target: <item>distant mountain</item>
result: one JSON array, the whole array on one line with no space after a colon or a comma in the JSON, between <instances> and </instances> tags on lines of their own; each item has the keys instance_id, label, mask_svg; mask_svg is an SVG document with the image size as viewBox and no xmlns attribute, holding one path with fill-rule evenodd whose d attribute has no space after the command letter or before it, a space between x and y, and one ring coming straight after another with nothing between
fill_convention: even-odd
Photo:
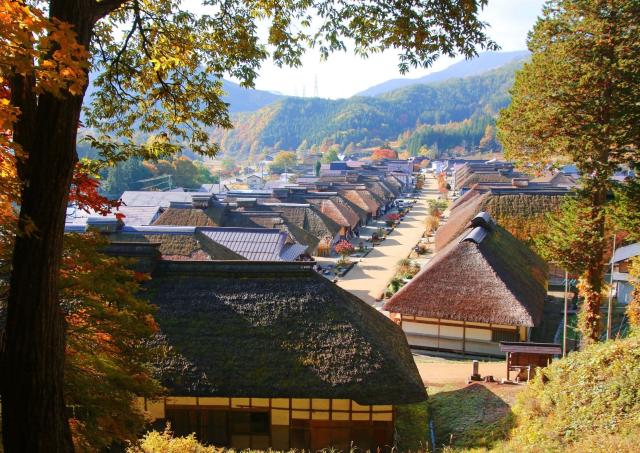
<instances>
[{"instance_id":1,"label":"distant mountain","mask_svg":"<svg viewBox=\"0 0 640 453\"><path fill-rule=\"evenodd\" d=\"M272 103L284 98L285 96L266 91L253 89L246 89L235 83L224 79L223 84L223 89L227 94L223 99L230 104L229 108L231 112L242 112L255 111Z\"/></svg>"},{"instance_id":2,"label":"distant mountain","mask_svg":"<svg viewBox=\"0 0 640 453\"><path fill-rule=\"evenodd\" d=\"M223 98L226 102L230 104L229 108L230 112L244 112L257 110L279 100L286 96L267 91L254 89L247 89L242 87L238 84L223 78L223 90L227 93ZM85 102L88 103L91 97L96 90L95 86L90 82L85 97ZM91 74L89 81L93 81L96 74Z\"/></svg>"},{"instance_id":3,"label":"distant mountain","mask_svg":"<svg viewBox=\"0 0 640 453\"><path fill-rule=\"evenodd\" d=\"M521 62L514 62L478 76L452 79L444 82L409 86L375 97L360 96L347 99L334 100L315 98L286 97L255 112L244 112L233 116L234 130L212 130L212 139L220 143L225 154L236 156L240 159L253 158L266 151L281 150L308 149L314 145L337 144L343 149L376 146L384 142L399 139L408 147L411 137L411 149L415 152L423 145L434 146L443 151L461 146L470 151L479 144L487 126L494 124L497 112L509 103L509 90L513 83L515 71L520 67Z\"/></svg>"},{"instance_id":4,"label":"distant mountain","mask_svg":"<svg viewBox=\"0 0 640 453\"><path fill-rule=\"evenodd\" d=\"M420 78L412 79L392 79L369 88L357 94L357 96L377 96L405 86L438 82L453 78L459 78L478 75L504 65L511 62L525 59L530 55L529 51L523 50L524 51L500 52L486 52L480 53L477 57L470 60L465 60L454 64L441 71L435 72Z\"/></svg>"}]
</instances>

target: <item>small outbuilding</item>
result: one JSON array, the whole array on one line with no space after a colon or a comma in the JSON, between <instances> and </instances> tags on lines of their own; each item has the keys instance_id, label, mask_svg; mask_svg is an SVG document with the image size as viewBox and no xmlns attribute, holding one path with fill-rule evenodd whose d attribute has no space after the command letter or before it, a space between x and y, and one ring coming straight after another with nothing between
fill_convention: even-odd
<instances>
[{"instance_id":1,"label":"small outbuilding","mask_svg":"<svg viewBox=\"0 0 640 453\"><path fill-rule=\"evenodd\" d=\"M554 358L562 354L562 345L551 343L519 342L500 342L500 350L506 354L507 370L507 380L510 380L511 372L516 372L516 378L519 380L530 380L534 375L536 368L548 366Z\"/></svg>"}]
</instances>

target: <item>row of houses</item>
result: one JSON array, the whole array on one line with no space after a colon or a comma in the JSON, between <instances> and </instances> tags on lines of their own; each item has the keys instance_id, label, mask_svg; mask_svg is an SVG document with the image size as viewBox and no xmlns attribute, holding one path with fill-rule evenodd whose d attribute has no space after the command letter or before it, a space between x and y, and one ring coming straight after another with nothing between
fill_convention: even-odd
<instances>
[{"instance_id":1,"label":"row of houses","mask_svg":"<svg viewBox=\"0 0 640 453\"><path fill-rule=\"evenodd\" d=\"M454 194L459 195L449 206L448 218L436 231L434 241L436 254L411 281L386 302L384 308L403 329L412 347L463 353L505 357L500 342L527 342L531 340L533 329L541 325L549 277L549 266L527 245L547 213L558 210L564 196L570 193L576 182L558 177L535 180L516 171L512 163L494 160L480 161L458 159L444 162L432 162L432 170L445 174Z\"/></svg>"},{"instance_id":2,"label":"row of houses","mask_svg":"<svg viewBox=\"0 0 640 453\"><path fill-rule=\"evenodd\" d=\"M394 173L384 173L371 169L354 174L349 172L340 175L300 178L298 184L280 188L257 190L219 190L221 186L206 188L201 192L171 191L167 192L127 191L122 194L122 205L113 216L106 217L91 215L70 207L67 218L67 231L77 231L98 226L132 236L136 234L133 230L122 232L122 227L163 227L162 233L155 234L156 239L171 241L171 235L188 235L180 227L195 227L201 229L190 233L197 239L196 233L204 228L263 228L280 230L288 235L288 241L306 246L305 255L315 255L319 247L329 249L340 240L357 234L360 228L386 212L397 198L411 188L411 179ZM120 222L116 217L117 213L124 215ZM193 253L203 255L200 248Z\"/></svg>"},{"instance_id":3,"label":"row of houses","mask_svg":"<svg viewBox=\"0 0 640 453\"><path fill-rule=\"evenodd\" d=\"M535 254L529 246L534 236L545 228L547 214L560 211L564 197L571 195L579 184L579 175L570 167L535 178L518 173L511 163L496 161L471 161L459 160L437 166L437 170L446 174L450 185L458 196L450 206L448 219L437 230L434 237L436 254L415 276L383 305L390 317L402 327L412 347L471 354L478 354L504 357L506 345L531 341L538 327L542 330L544 305L549 283L557 283L564 278L564 270L551 266ZM619 303L628 302L632 288L629 280L628 267L631 257L640 254L638 243L618 248L611 261L613 273L610 277ZM556 345L525 344L515 347L520 352L527 352Z\"/></svg>"}]
</instances>

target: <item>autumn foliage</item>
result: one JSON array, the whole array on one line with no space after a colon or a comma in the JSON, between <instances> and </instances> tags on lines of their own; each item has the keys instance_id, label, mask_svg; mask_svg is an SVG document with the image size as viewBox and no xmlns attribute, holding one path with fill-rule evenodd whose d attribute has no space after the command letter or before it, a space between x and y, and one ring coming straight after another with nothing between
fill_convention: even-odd
<instances>
[{"instance_id":1,"label":"autumn foliage","mask_svg":"<svg viewBox=\"0 0 640 453\"><path fill-rule=\"evenodd\" d=\"M371 156L372 160L394 159L398 159L398 153L395 151L391 149L385 148L379 148L375 150L374 150Z\"/></svg>"},{"instance_id":2,"label":"autumn foliage","mask_svg":"<svg viewBox=\"0 0 640 453\"><path fill-rule=\"evenodd\" d=\"M127 262L122 259L110 257L99 251L107 244L99 235L66 235L60 279L60 303L66 314L67 332L64 391L67 405L71 412L70 424L77 451L99 451L113 442L136 438L145 423L143 415L133 407L134 399L139 396L153 397L162 389L152 377L146 364L151 350L144 347L144 341L158 329L152 317L152 307L143 299L139 298L140 285L148 276L127 269ZM2 216L0 224L0 274L5 276L12 248L12 239L16 231L14 214L9 217ZM9 284L4 278L0 278L0 315L4 309ZM11 205L0 204L4 213L11 213Z\"/></svg>"}]
</instances>

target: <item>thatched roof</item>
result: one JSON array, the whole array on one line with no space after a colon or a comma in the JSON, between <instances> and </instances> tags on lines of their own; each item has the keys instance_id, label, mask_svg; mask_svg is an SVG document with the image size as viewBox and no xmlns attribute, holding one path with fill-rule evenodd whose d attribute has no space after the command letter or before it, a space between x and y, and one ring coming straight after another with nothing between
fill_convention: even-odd
<instances>
[{"instance_id":1,"label":"thatched roof","mask_svg":"<svg viewBox=\"0 0 640 453\"><path fill-rule=\"evenodd\" d=\"M547 265L525 245L499 226L493 224L489 229L479 225L465 230L461 236L435 255L414 278L385 304L384 309L396 313L425 317L474 322L505 324L520 326L537 326L541 320L547 285Z\"/></svg>"},{"instance_id":2,"label":"thatched roof","mask_svg":"<svg viewBox=\"0 0 640 453\"><path fill-rule=\"evenodd\" d=\"M142 234L138 233L125 233L121 232L110 235L108 239L112 242L150 243L158 245L158 249L163 259L170 260L245 260L245 258L236 253L224 246L211 240L194 229L194 231L186 233L178 234L171 232L163 232Z\"/></svg>"},{"instance_id":3,"label":"thatched roof","mask_svg":"<svg viewBox=\"0 0 640 453\"><path fill-rule=\"evenodd\" d=\"M348 189L340 191L340 195L358 207L364 212L370 215L375 215L379 207L378 203L377 203L373 197L368 195L368 194L365 190Z\"/></svg>"},{"instance_id":4,"label":"thatched roof","mask_svg":"<svg viewBox=\"0 0 640 453\"><path fill-rule=\"evenodd\" d=\"M391 201L396 197L394 195L381 181L370 179L365 180L365 185L368 191L375 196L385 204Z\"/></svg>"},{"instance_id":5,"label":"thatched roof","mask_svg":"<svg viewBox=\"0 0 640 453\"><path fill-rule=\"evenodd\" d=\"M384 178L385 185L393 192L396 197L400 195L402 190L402 184L396 177L392 175L389 175Z\"/></svg>"},{"instance_id":6,"label":"thatched roof","mask_svg":"<svg viewBox=\"0 0 640 453\"><path fill-rule=\"evenodd\" d=\"M369 216L369 212L368 208L365 203L363 207L350 199L341 192L340 192L338 197L336 197L340 203L347 207L356 214L360 222L364 224L367 220Z\"/></svg>"},{"instance_id":7,"label":"thatched roof","mask_svg":"<svg viewBox=\"0 0 640 453\"><path fill-rule=\"evenodd\" d=\"M491 172L471 172L460 178L456 177L455 189L459 189L472 187L474 184L489 183L510 183L513 177L518 176L514 174L503 174L499 172L489 171Z\"/></svg>"},{"instance_id":8,"label":"thatched roof","mask_svg":"<svg viewBox=\"0 0 640 453\"><path fill-rule=\"evenodd\" d=\"M192 226L201 227L213 227L222 225L225 209L224 205L217 204L204 209L193 208L171 207L167 208L153 224L154 225Z\"/></svg>"},{"instance_id":9,"label":"thatched roof","mask_svg":"<svg viewBox=\"0 0 640 453\"><path fill-rule=\"evenodd\" d=\"M545 224L545 214L559 210L564 196L570 192L553 190L545 191L541 190L528 192L525 188L521 192L516 188L503 189L499 188L484 189L480 187L471 190L468 197L466 192L452 208L449 219L436 232L435 236L436 250L440 250L459 235L467 227L470 220L481 211L487 211L497 222L520 240L530 241L535 234L543 231Z\"/></svg>"},{"instance_id":10,"label":"thatched roof","mask_svg":"<svg viewBox=\"0 0 640 453\"><path fill-rule=\"evenodd\" d=\"M482 206L489 194L476 192L474 196L469 198L466 202L457 206L451 212L449 217L446 222L441 225L436 231L435 236L435 247L437 251L443 248L452 241L458 237L469 225L470 220L482 211Z\"/></svg>"},{"instance_id":11,"label":"thatched roof","mask_svg":"<svg viewBox=\"0 0 640 453\"><path fill-rule=\"evenodd\" d=\"M266 204L258 205L257 208L278 212L285 220L287 224L296 228L306 231L318 240L328 237L332 238L336 236L340 230L340 225L321 212L320 208L309 204L272 203L274 204Z\"/></svg>"},{"instance_id":12,"label":"thatched roof","mask_svg":"<svg viewBox=\"0 0 640 453\"><path fill-rule=\"evenodd\" d=\"M311 270L310 264L266 264L165 262L159 264L147 285L150 301L158 307L154 316L160 328L158 342L164 346L156 358L155 369L159 380L175 395L244 397L349 398L363 404L397 404L421 401L427 397L405 338L398 326L362 301Z\"/></svg>"}]
</instances>

